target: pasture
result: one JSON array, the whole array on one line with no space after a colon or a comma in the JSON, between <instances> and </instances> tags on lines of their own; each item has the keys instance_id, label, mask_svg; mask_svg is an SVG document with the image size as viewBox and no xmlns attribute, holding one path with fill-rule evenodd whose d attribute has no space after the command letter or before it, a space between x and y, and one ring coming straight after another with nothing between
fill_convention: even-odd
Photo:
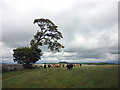
<instances>
[{"instance_id":1,"label":"pasture","mask_svg":"<svg viewBox=\"0 0 120 90\"><path fill-rule=\"evenodd\" d=\"M19 71L9 72L3 73L2 76L2 88L117 88L118 86L118 65L87 65L89 66L75 67L71 70L66 70L66 67L60 68L47 68L45 69L41 67L42 68L34 69L27 69Z\"/></svg>"}]
</instances>

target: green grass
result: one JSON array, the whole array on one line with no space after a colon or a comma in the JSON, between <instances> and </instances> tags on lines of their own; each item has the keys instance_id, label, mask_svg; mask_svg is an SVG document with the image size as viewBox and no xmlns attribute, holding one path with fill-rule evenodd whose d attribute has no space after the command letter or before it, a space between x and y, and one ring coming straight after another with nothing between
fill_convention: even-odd
<instances>
[{"instance_id":1,"label":"green grass","mask_svg":"<svg viewBox=\"0 0 120 90\"><path fill-rule=\"evenodd\" d=\"M62 69L56 68L46 69L42 68L29 70L24 70L20 71L12 72L3 73L2 76L2 87L5 88L117 88L118 86L118 66L116 65L96 65L94 66L88 66L76 67L71 70L66 70L66 68L60 68Z\"/></svg>"}]
</instances>

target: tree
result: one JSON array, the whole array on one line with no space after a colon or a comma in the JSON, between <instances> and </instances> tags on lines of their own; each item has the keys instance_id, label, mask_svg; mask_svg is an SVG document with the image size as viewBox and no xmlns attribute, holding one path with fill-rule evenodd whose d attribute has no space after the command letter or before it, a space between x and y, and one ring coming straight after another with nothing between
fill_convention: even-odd
<instances>
[{"instance_id":1,"label":"tree","mask_svg":"<svg viewBox=\"0 0 120 90\"><path fill-rule=\"evenodd\" d=\"M36 49L36 50L32 48L26 47L20 47L22 48L13 49L14 55L13 53L14 60L13 58L14 62L19 62L17 63L21 64L26 68L31 68L31 64L32 64L39 60L40 58L41 60L40 56L42 56L41 50L40 49Z\"/></svg>"},{"instance_id":2,"label":"tree","mask_svg":"<svg viewBox=\"0 0 120 90\"><path fill-rule=\"evenodd\" d=\"M39 32L38 30L35 36L34 34L34 39L31 40L30 43L31 46L30 47L26 47L18 48L13 50L14 54L13 53L14 60L13 58L14 62L18 62L20 64L24 64L22 65L26 68L29 68L30 65L34 63L40 59L41 59L42 53L41 49L39 49L39 46L48 45L48 49L52 50L50 51L54 51L54 50L59 52L61 48L64 48L64 46L59 43L58 40L59 40L64 37L62 36L61 32L59 32L56 25L48 19L43 19L43 18L41 19L35 19L33 23L37 23L37 24L40 28Z\"/></svg>"},{"instance_id":3,"label":"tree","mask_svg":"<svg viewBox=\"0 0 120 90\"><path fill-rule=\"evenodd\" d=\"M58 40L59 40L64 37L62 36L61 32L59 32L56 25L48 19L44 19L42 18L40 19L35 19L33 23L35 24L36 22L37 24L40 28L39 32L38 30L35 36L34 34L34 39L32 39L30 43L31 47L35 47L36 45L36 47L46 45L48 45L48 49L52 50L50 51L54 51L54 50L59 52L61 48L64 48L64 46L59 43Z\"/></svg>"}]
</instances>

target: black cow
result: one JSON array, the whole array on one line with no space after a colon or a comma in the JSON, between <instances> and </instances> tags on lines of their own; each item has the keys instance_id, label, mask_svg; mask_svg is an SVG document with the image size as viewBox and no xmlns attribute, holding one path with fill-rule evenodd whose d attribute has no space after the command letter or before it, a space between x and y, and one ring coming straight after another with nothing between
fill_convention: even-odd
<instances>
[{"instance_id":1,"label":"black cow","mask_svg":"<svg viewBox=\"0 0 120 90\"><path fill-rule=\"evenodd\" d=\"M80 66L82 66L81 63Z\"/></svg>"},{"instance_id":2,"label":"black cow","mask_svg":"<svg viewBox=\"0 0 120 90\"><path fill-rule=\"evenodd\" d=\"M48 65L48 68L52 67L50 66L52 65Z\"/></svg>"},{"instance_id":3,"label":"black cow","mask_svg":"<svg viewBox=\"0 0 120 90\"><path fill-rule=\"evenodd\" d=\"M67 67L67 70L71 70L73 68L73 64L69 64L65 67Z\"/></svg>"},{"instance_id":4,"label":"black cow","mask_svg":"<svg viewBox=\"0 0 120 90\"><path fill-rule=\"evenodd\" d=\"M46 64L44 64L44 68L46 68Z\"/></svg>"}]
</instances>

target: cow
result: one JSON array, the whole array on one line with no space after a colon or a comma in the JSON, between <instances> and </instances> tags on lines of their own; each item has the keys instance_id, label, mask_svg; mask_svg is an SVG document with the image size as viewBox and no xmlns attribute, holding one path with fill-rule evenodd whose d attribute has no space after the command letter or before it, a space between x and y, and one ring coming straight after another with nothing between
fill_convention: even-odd
<instances>
[{"instance_id":1,"label":"cow","mask_svg":"<svg viewBox=\"0 0 120 90\"><path fill-rule=\"evenodd\" d=\"M48 65L48 68L52 67L50 66L52 65Z\"/></svg>"},{"instance_id":2,"label":"cow","mask_svg":"<svg viewBox=\"0 0 120 90\"><path fill-rule=\"evenodd\" d=\"M81 63L80 66L82 66Z\"/></svg>"},{"instance_id":3,"label":"cow","mask_svg":"<svg viewBox=\"0 0 120 90\"><path fill-rule=\"evenodd\" d=\"M44 68L46 68L46 64L44 64Z\"/></svg>"},{"instance_id":4,"label":"cow","mask_svg":"<svg viewBox=\"0 0 120 90\"><path fill-rule=\"evenodd\" d=\"M71 70L73 68L73 64L69 64L65 67L67 67L67 70Z\"/></svg>"}]
</instances>

